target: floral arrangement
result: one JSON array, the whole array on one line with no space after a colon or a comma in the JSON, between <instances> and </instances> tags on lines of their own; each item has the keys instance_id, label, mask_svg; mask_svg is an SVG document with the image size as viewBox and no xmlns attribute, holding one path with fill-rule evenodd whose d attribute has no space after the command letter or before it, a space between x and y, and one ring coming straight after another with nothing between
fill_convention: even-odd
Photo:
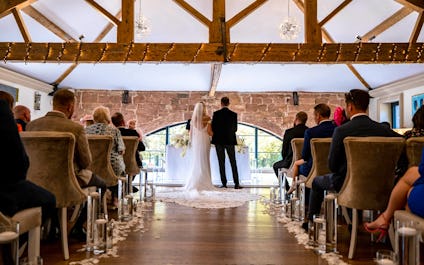
<instances>
[{"instance_id":1,"label":"floral arrangement","mask_svg":"<svg viewBox=\"0 0 424 265\"><path fill-rule=\"evenodd\" d=\"M245 143L245 139L241 137L237 136L236 137L237 145L235 146L238 153L245 153L246 151L245 147L248 146Z\"/></svg>"},{"instance_id":2,"label":"floral arrangement","mask_svg":"<svg viewBox=\"0 0 424 265\"><path fill-rule=\"evenodd\" d=\"M185 156L187 149L189 145L189 134L187 130L186 132L185 132L181 134L176 134L171 137L171 142L170 144L176 148L181 148L183 149L181 155L181 156Z\"/></svg>"}]
</instances>

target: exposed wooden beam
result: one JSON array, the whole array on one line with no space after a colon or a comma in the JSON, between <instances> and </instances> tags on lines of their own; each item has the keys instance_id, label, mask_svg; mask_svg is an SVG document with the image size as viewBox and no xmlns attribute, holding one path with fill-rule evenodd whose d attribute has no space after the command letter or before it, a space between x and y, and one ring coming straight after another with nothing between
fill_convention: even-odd
<instances>
[{"instance_id":1,"label":"exposed wooden beam","mask_svg":"<svg viewBox=\"0 0 424 265\"><path fill-rule=\"evenodd\" d=\"M214 0L213 3L213 18L210 26L209 35L209 42L212 43L217 43L230 42L230 39L222 40L227 37L228 37L226 33L228 27L226 26L225 17L225 0Z\"/></svg>"},{"instance_id":2,"label":"exposed wooden beam","mask_svg":"<svg viewBox=\"0 0 424 265\"><path fill-rule=\"evenodd\" d=\"M95 42L100 42L112 29L115 25L111 22L110 21L96 38L94 41ZM77 66L78 65L77 63L73 63L62 75L57 78L54 82L55 85L59 85ZM120 19L122 14L121 10L119 11L118 11L115 17L118 19Z\"/></svg>"},{"instance_id":3,"label":"exposed wooden beam","mask_svg":"<svg viewBox=\"0 0 424 265\"><path fill-rule=\"evenodd\" d=\"M28 6L37 1L38 0L1 0L0 3L0 16L1 18L4 14L5 13L10 14L8 13L12 12L12 9L17 8L15 9L19 10L27 6Z\"/></svg>"},{"instance_id":4,"label":"exposed wooden beam","mask_svg":"<svg viewBox=\"0 0 424 265\"><path fill-rule=\"evenodd\" d=\"M31 38L29 32L23 19L20 13L20 11L15 8L13 10L12 8L12 13L18 26L22 36L25 42L31 42Z\"/></svg>"},{"instance_id":5,"label":"exposed wooden beam","mask_svg":"<svg viewBox=\"0 0 424 265\"><path fill-rule=\"evenodd\" d=\"M305 11L305 9L304 2L301 0L292 0L297 6L302 13L306 12Z\"/></svg>"},{"instance_id":6,"label":"exposed wooden beam","mask_svg":"<svg viewBox=\"0 0 424 265\"><path fill-rule=\"evenodd\" d=\"M221 72L222 67L222 63L215 63L211 65L211 84L209 92L209 97L214 97L219 80Z\"/></svg>"},{"instance_id":7,"label":"exposed wooden beam","mask_svg":"<svg viewBox=\"0 0 424 265\"><path fill-rule=\"evenodd\" d=\"M117 26L120 24L120 21L114 16L105 9L95 1L93 0L85 0L87 3L97 10L97 11L111 22Z\"/></svg>"},{"instance_id":8,"label":"exposed wooden beam","mask_svg":"<svg viewBox=\"0 0 424 265\"><path fill-rule=\"evenodd\" d=\"M409 42L412 43L416 43L417 40L422 29L423 24L424 20L424 11L420 11L422 12L419 12L418 17L413 30L411 34Z\"/></svg>"},{"instance_id":9,"label":"exposed wooden beam","mask_svg":"<svg viewBox=\"0 0 424 265\"><path fill-rule=\"evenodd\" d=\"M349 69L355 76L366 88L370 90L372 89L371 87L366 81L360 74L352 64L346 64L346 65Z\"/></svg>"},{"instance_id":10,"label":"exposed wooden beam","mask_svg":"<svg viewBox=\"0 0 424 265\"><path fill-rule=\"evenodd\" d=\"M350 3L353 1L351 0L345 0L336 8L328 15L321 21L319 22L319 26L321 27L323 26L336 15L344 8Z\"/></svg>"},{"instance_id":11,"label":"exposed wooden beam","mask_svg":"<svg viewBox=\"0 0 424 265\"><path fill-rule=\"evenodd\" d=\"M134 0L121 0L122 4L122 19L118 26L118 34L117 39L118 43L128 43L133 42L134 38Z\"/></svg>"},{"instance_id":12,"label":"exposed wooden beam","mask_svg":"<svg viewBox=\"0 0 424 265\"><path fill-rule=\"evenodd\" d=\"M211 23L212 22L197 10L185 1L183 0L172 0L181 7L187 12L190 14L200 22L209 28Z\"/></svg>"},{"instance_id":13,"label":"exposed wooden beam","mask_svg":"<svg viewBox=\"0 0 424 265\"><path fill-rule=\"evenodd\" d=\"M406 7L413 9L419 12L424 10L424 1L422 0L396 0L398 3L402 4Z\"/></svg>"},{"instance_id":14,"label":"exposed wooden beam","mask_svg":"<svg viewBox=\"0 0 424 265\"><path fill-rule=\"evenodd\" d=\"M304 2L304 18L305 24L304 22L305 28L305 42L308 43L322 43L321 27L319 25L317 19L317 10L318 12L317 0L308 0Z\"/></svg>"},{"instance_id":15,"label":"exposed wooden beam","mask_svg":"<svg viewBox=\"0 0 424 265\"><path fill-rule=\"evenodd\" d=\"M400 9L391 16L382 22L367 33L365 35L361 36L361 41L363 42L367 42L371 39L377 36L407 16L413 11L407 7L403 7Z\"/></svg>"},{"instance_id":16,"label":"exposed wooden beam","mask_svg":"<svg viewBox=\"0 0 424 265\"><path fill-rule=\"evenodd\" d=\"M327 44L257 43L227 43L228 50L232 53L226 58L216 52L223 45L219 43L86 43L82 45L78 43L30 43L0 42L0 59L7 61L44 62L115 63L120 62L151 62L172 63L176 62L185 63L218 63L227 61L233 63L303 63L338 64L353 63L357 64L364 63L423 63L424 43L416 43L411 45L407 43L353 43Z\"/></svg>"},{"instance_id":17,"label":"exposed wooden beam","mask_svg":"<svg viewBox=\"0 0 424 265\"><path fill-rule=\"evenodd\" d=\"M60 38L66 42L75 42L76 40L62 29L62 28L58 26L46 17L33 7L32 6L28 6L24 8L23 7L22 11L42 25L53 33Z\"/></svg>"},{"instance_id":18,"label":"exposed wooden beam","mask_svg":"<svg viewBox=\"0 0 424 265\"><path fill-rule=\"evenodd\" d=\"M269 0L257 0L251 4L227 21L227 24L228 28L231 28L242 20L247 16L257 9Z\"/></svg>"}]
</instances>

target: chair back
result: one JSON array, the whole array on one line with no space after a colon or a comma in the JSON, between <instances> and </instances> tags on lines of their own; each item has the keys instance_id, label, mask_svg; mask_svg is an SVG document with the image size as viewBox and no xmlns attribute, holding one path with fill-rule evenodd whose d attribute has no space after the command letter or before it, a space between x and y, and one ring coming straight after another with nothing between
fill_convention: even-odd
<instances>
[{"instance_id":1,"label":"chair back","mask_svg":"<svg viewBox=\"0 0 424 265\"><path fill-rule=\"evenodd\" d=\"M406 140L406 151L408 159L408 168L413 166L417 166L420 164L421 160L422 151L424 147L424 137L412 137Z\"/></svg>"},{"instance_id":2,"label":"chair back","mask_svg":"<svg viewBox=\"0 0 424 265\"><path fill-rule=\"evenodd\" d=\"M132 176L136 175L140 173L140 169L137 164L135 157L137 150L139 140L137 136L122 136L125 146L124 161L126 169L126 174Z\"/></svg>"},{"instance_id":3,"label":"chair back","mask_svg":"<svg viewBox=\"0 0 424 265\"><path fill-rule=\"evenodd\" d=\"M351 208L365 210L385 210L392 190L394 185L394 174L396 165L404 146L404 139L393 137L346 137L344 140L347 162L347 173L346 178L338 196L338 204L344 206Z\"/></svg>"},{"instance_id":4,"label":"chair back","mask_svg":"<svg viewBox=\"0 0 424 265\"><path fill-rule=\"evenodd\" d=\"M290 169L292 169L294 165L295 161L301 159L302 151L304 142L304 138L293 138L291 141L291 145L293 154L292 158L292 162L290 166Z\"/></svg>"},{"instance_id":5,"label":"chair back","mask_svg":"<svg viewBox=\"0 0 424 265\"><path fill-rule=\"evenodd\" d=\"M305 184L308 188L312 188L312 183L315 177L331 173L330 169L328 167L328 160L330 149L332 138L311 138L311 151L313 163L312 168L306 180L306 184Z\"/></svg>"},{"instance_id":6,"label":"chair back","mask_svg":"<svg viewBox=\"0 0 424 265\"><path fill-rule=\"evenodd\" d=\"M20 133L22 141L29 158L30 164L27 174L27 179L36 184L44 188L54 194L56 198L56 207L60 208L78 205L86 200L86 196L80 186L76 177L73 163L74 159L75 138L73 134L67 132L28 131Z\"/></svg>"},{"instance_id":7,"label":"chair back","mask_svg":"<svg viewBox=\"0 0 424 265\"><path fill-rule=\"evenodd\" d=\"M87 134L89 145L92 158L92 162L90 166L91 171L103 179L108 187L115 186L118 182L118 178L115 174L112 167L111 162L111 153L113 141L112 136L106 135L101 135Z\"/></svg>"}]
</instances>

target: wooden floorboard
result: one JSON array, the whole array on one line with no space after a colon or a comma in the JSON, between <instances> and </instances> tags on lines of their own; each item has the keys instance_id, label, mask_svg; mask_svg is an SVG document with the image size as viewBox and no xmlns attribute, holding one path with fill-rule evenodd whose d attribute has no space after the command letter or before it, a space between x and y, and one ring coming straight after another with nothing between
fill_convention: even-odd
<instances>
[{"instance_id":1,"label":"wooden floorboard","mask_svg":"<svg viewBox=\"0 0 424 265\"><path fill-rule=\"evenodd\" d=\"M169 203L156 202L151 207L151 211L145 212L144 220L146 229L145 233L133 232L129 234L126 240L118 243L118 258L101 258L98 264L232 264L290 264L301 265L328 264L322 259L313 250L309 250L298 244L293 235L289 233L282 223L277 222L276 218L268 214L264 205L257 200L236 208L218 209L196 209ZM376 251L380 249L389 248L389 244L370 244L369 235L360 230L357 253L354 261L343 260L347 263L360 265L375 264L372 260ZM52 243L43 243L41 247L41 254L46 264L68 264L69 261L63 261L59 241ZM346 225L340 225L339 230L339 242L338 247L341 254L346 258L348 249L349 235ZM76 261L95 255L84 252L76 252L83 247L81 243L70 241L70 261ZM265 195L268 189L259 189Z\"/></svg>"}]
</instances>

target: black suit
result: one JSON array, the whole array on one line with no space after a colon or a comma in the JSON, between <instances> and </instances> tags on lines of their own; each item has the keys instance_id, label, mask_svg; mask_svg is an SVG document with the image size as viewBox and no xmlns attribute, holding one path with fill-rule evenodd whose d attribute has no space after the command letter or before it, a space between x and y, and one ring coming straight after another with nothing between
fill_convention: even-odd
<instances>
[{"instance_id":1,"label":"black suit","mask_svg":"<svg viewBox=\"0 0 424 265\"><path fill-rule=\"evenodd\" d=\"M235 156L235 151L234 147L237 143L236 137L237 125L237 113L230 110L226 107L219 110L214 112L212 120L212 132L213 130L212 142L215 146L219 164L221 180L223 186L226 186L227 180L225 170L225 151L226 149L229 158L232 170L233 178L236 187L239 186L239 180L238 173Z\"/></svg>"},{"instance_id":2,"label":"black suit","mask_svg":"<svg viewBox=\"0 0 424 265\"><path fill-rule=\"evenodd\" d=\"M138 167L142 168L142 162L140 158L139 152L141 151L145 151L145 146L142 141L139 141L136 154L135 153L136 160ZM135 136L140 137L139 133L135 130L122 127L117 128L120 130L122 136Z\"/></svg>"},{"instance_id":3,"label":"black suit","mask_svg":"<svg viewBox=\"0 0 424 265\"><path fill-rule=\"evenodd\" d=\"M329 157L329 168L332 173L327 175L316 177L313 182L310 197L308 219L312 220L314 214L319 214L324 194L324 190L332 190L339 191L341 188L345 179L347 170L347 162L343 140L348 136L359 137L375 136L392 137L403 137L386 126L372 120L367 115L362 115L353 118L352 120L336 128L333 134Z\"/></svg>"},{"instance_id":4,"label":"black suit","mask_svg":"<svg viewBox=\"0 0 424 265\"><path fill-rule=\"evenodd\" d=\"M51 193L43 188L38 186L31 182L26 180L26 176L29 165L29 160L22 143L18 131L17 126L9 106L4 100L0 100L0 139L2 148L0 154L0 167L2 171L0 175L1 180L0 191L0 211L5 214L11 216L24 209L41 206L43 219L54 215L56 204L55 196Z\"/></svg>"},{"instance_id":5,"label":"black suit","mask_svg":"<svg viewBox=\"0 0 424 265\"><path fill-rule=\"evenodd\" d=\"M291 140L294 138L304 138L304 135L305 131L309 128L305 125L303 124L299 124L294 127L286 130L283 138L283 142L281 152L282 160L278 161L273 164L273 168L276 175L277 177L278 175L278 169L283 168L289 168L292 162L293 155L293 151L291 145Z\"/></svg>"}]
</instances>

